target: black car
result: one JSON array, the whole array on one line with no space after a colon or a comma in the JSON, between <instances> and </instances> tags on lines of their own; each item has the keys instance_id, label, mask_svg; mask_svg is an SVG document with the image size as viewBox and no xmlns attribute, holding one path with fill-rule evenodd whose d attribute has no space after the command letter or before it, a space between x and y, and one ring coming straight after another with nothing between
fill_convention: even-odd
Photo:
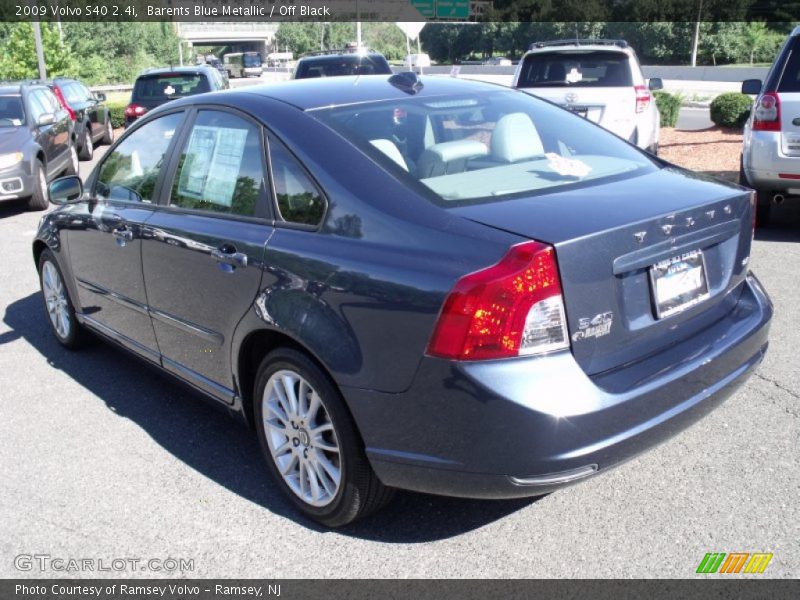
<instances>
[{"instance_id":1,"label":"black car","mask_svg":"<svg viewBox=\"0 0 800 600\"><path fill-rule=\"evenodd\" d=\"M349 48L339 50L333 50L314 52L303 55L297 62L293 75L293 79L301 79L353 75L391 75L393 72L386 59L382 54L376 52L360 51L354 51Z\"/></svg>"},{"instance_id":2,"label":"black car","mask_svg":"<svg viewBox=\"0 0 800 600\"><path fill-rule=\"evenodd\" d=\"M40 210L47 208L47 183L61 173L78 174L78 164L73 123L68 112L62 105L47 85L36 83L0 83L0 201L27 198L29 209Z\"/></svg>"},{"instance_id":3,"label":"black car","mask_svg":"<svg viewBox=\"0 0 800 600\"><path fill-rule=\"evenodd\" d=\"M72 176L50 184L51 199L64 205L43 218L32 248L45 300L44 318L61 344L74 348L87 330L96 332L191 385L222 408L252 423L274 480L303 513L331 526L345 524L382 506L395 488L474 498L537 496L604 471L674 435L718 406L752 374L766 352L773 306L750 268L754 199L750 190L669 165L569 111L518 90L448 77L419 78L406 74L286 82L188 98L161 107L127 131L85 181ZM661 477L678 477L680 465L659 465Z\"/></svg>"},{"instance_id":4,"label":"black car","mask_svg":"<svg viewBox=\"0 0 800 600\"><path fill-rule=\"evenodd\" d=\"M124 111L126 128L147 112L158 106L179 98L229 88L228 82L215 67L205 65L148 69L138 76L135 82L130 102Z\"/></svg>"},{"instance_id":5,"label":"black car","mask_svg":"<svg viewBox=\"0 0 800 600\"><path fill-rule=\"evenodd\" d=\"M54 79L49 85L59 99L63 101L72 113L73 118L79 158L87 161L92 159L95 143L110 144L114 141L114 132L110 110L105 103L107 97L102 93L93 93L81 82L74 79L60 77Z\"/></svg>"}]
</instances>

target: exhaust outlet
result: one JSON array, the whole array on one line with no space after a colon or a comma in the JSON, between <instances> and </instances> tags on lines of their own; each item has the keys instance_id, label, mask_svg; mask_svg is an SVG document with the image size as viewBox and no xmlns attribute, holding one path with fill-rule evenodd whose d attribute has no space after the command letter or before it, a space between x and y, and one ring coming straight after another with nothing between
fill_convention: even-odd
<instances>
[{"instance_id":1,"label":"exhaust outlet","mask_svg":"<svg viewBox=\"0 0 800 600\"><path fill-rule=\"evenodd\" d=\"M772 200L774 204L779 205L783 203L785 199L785 195L778 193L777 193L773 196Z\"/></svg>"}]
</instances>

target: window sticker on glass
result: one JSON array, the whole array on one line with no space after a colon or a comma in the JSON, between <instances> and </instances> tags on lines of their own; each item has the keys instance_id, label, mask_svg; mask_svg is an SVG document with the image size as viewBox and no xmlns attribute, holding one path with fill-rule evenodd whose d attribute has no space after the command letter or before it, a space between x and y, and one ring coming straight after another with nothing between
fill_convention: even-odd
<instances>
[{"instance_id":1,"label":"window sticker on glass","mask_svg":"<svg viewBox=\"0 0 800 600\"><path fill-rule=\"evenodd\" d=\"M181 195L217 204L223 206L230 207L235 189L237 179L242 161L248 131L244 129L211 127L196 125L193 130L186 152L185 163L181 171L178 191Z\"/></svg>"},{"instance_id":2,"label":"window sticker on glass","mask_svg":"<svg viewBox=\"0 0 800 600\"><path fill-rule=\"evenodd\" d=\"M575 83L580 82L583 78L582 74L577 68L573 67L569 72L566 77L566 81L569 83Z\"/></svg>"}]
</instances>

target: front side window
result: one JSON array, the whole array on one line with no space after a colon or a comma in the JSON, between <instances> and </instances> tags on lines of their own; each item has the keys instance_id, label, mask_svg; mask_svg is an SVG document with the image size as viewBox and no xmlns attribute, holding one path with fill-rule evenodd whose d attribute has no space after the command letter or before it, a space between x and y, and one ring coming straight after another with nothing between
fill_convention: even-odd
<instances>
[{"instance_id":1,"label":"front side window","mask_svg":"<svg viewBox=\"0 0 800 600\"><path fill-rule=\"evenodd\" d=\"M153 202L156 182L165 162L167 150L183 117L183 113L173 113L151 121L130 134L105 158L100 169L95 188L95 195L101 199L137 202Z\"/></svg>"},{"instance_id":2,"label":"front side window","mask_svg":"<svg viewBox=\"0 0 800 600\"><path fill-rule=\"evenodd\" d=\"M286 222L304 225L316 226L320 223L325 211L325 201L322 194L305 170L283 144L270 135L269 142L271 167L274 189L280 217Z\"/></svg>"},{"instance_id":3,"label":"front side window","mask_svg":"<svg viewBox=\"0 0 800 600\"><path fill-rule=\"evenodd\" d=\"M181 155L170 198L170 206L247 216L257 216L258 201L265 187L262 140L259 128L245 119L226 112L204 110L199 112Z\"/></svg>"},{"instance_id":4,"label":"front side window","mask_svg":"<svg viewBox=\"0 0 800 600\"><path fill-rule=\"evenodd\" d=\"M50 106L46 98L38 89L28 95L30 109L31 113L31 117L34 123L38 123L38 122L42 115L54 112Z\"/></svg>"},{"instance_id":5,"label":"front side window","mask_svg":"<svg viewBox=\"0 0 800 600\"><path fill-rule=\"evenodd\" d=\"M402 181L442 203L477 200L494 201L510 196L545 192L611 176L632 176L656 170L653 161L618 138L581 118L522 92L510 91L488 91L454 96L421 96L328 109L308 111L338 132Z\"/></svg>"}]
</instances>

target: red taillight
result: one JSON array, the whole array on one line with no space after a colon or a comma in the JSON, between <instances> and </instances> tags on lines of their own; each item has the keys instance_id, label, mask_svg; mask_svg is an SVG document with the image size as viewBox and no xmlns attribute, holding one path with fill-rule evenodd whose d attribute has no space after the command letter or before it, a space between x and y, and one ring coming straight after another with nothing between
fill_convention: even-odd
<instances>
[{"instance_id":1,"label":"red taillight","mask_svg":"<svg viewBox=\"0 0 800 600\"><path fill-rule=\"evenodd\" d=\"M138 117L144 114L148 109L136 104L132 103L125 108L125 115L129 117Z\"/></svg>"},{"instance_id":2,"label":"red taillight","mask_svg":"<svg viewBox=\"0 0 800 600\"><path fill-rule=\"evenodd\" d=\"M59 101L61 105L68 113L72 122L76 121L76 114L74 111L67 103L60 88L54 85L53 90L55 95Z\"/></svg>"},{"instance_id":3,"label":"red taillight","mask_svg":"<svg viewBox=\"0 0 800 600\"><path fill-rule=\"evenodd\" d=\"M635 85L636 101L636 113L640 113L645 111L648 107L651 101L651 95L649 90L646 86L642 85Z\"/></svg>"},{"instance_id":4,"label":"red taillight","mask_svg":"<svg viewBox=\"0 0 800 600\"><path fill-rule=\"evenodd\" d=\"M532 241L513 246L497 264L461 278L446 299L427 349L429 355L458 360L474 360L504 358L550 351L569 347L560 282L554 248L548 245Z\"/></svg>"},{"instance_id":5,"label":"red taillight","mask_svg":"<svg viewBox=\"0 0 800 600\"><path fill-rule=\"evenodd\" d=\"M766 92L757 99L754 109L754 116L752 129L760 131L781 131L780 112L780 99L777 93L773 92Z\"/></svg>"}]
</instances>

